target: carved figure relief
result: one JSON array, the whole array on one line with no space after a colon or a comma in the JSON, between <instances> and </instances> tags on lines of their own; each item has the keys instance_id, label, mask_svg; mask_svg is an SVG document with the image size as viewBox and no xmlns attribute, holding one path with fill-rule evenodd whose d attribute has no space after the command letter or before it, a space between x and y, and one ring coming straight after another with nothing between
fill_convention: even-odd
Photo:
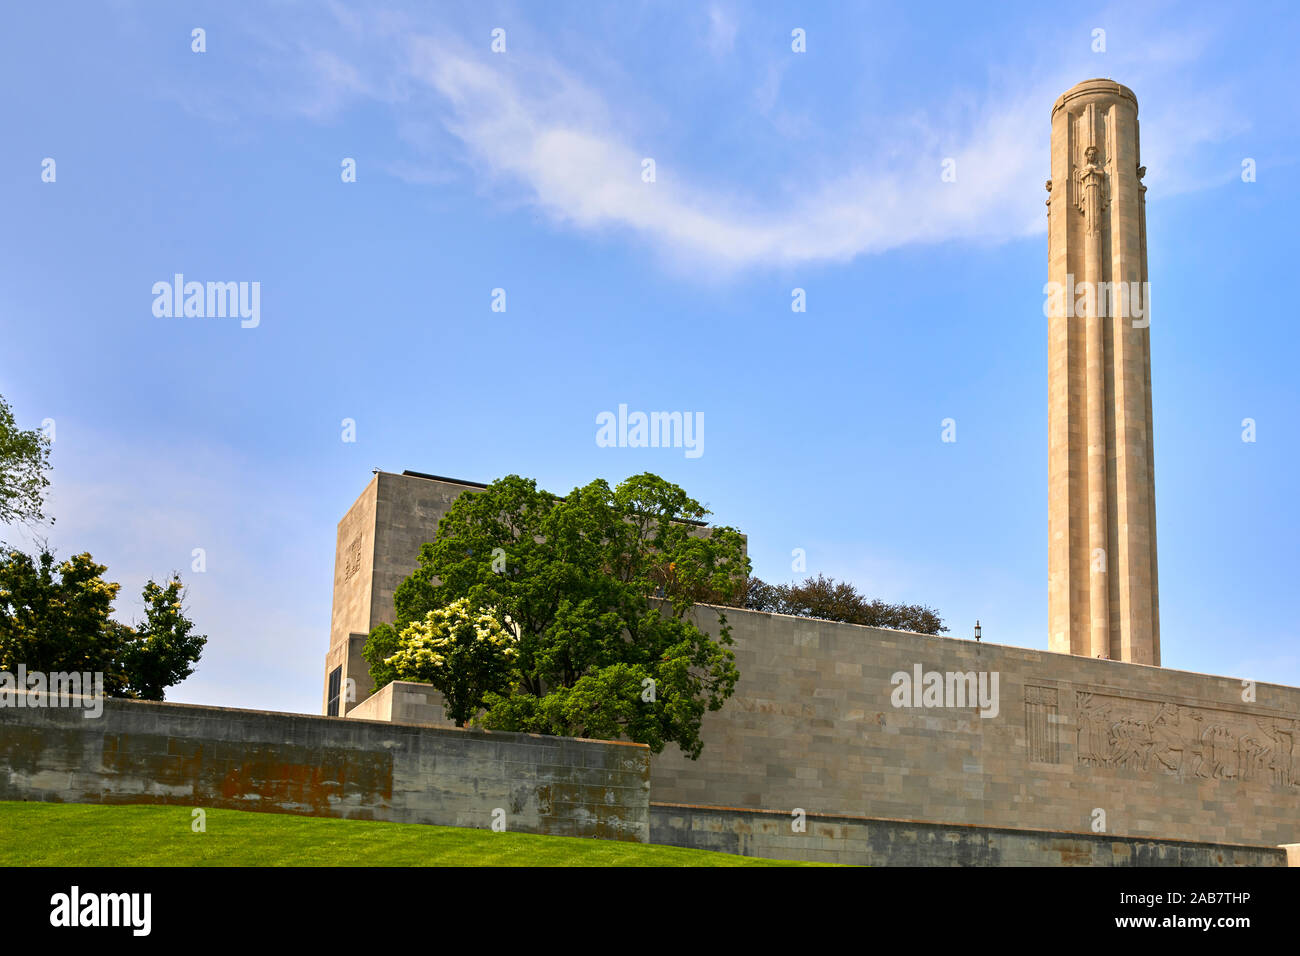
<instances>
[{"instance_id":1,"label":"carved figure relief","mask_svg":"<svg viewBox=\"0 0 1300 956\"><path fill-rule=\"evenodd\" d=\"M1086 162L1076 169L1075 175L1077 180L1076 205L1080 212L1084 214L1088 232L1093 233L1099 231L1102 225L1102 215L1109 204L1109 186L1104 168L1098 161L1098 152L1096 146L1088 146L1085 153Z\"/></svg>"},{"instance_id":2,"label":"carved figure relief","mask_svg":"<svg viewBox=\"0 0 1300 956\"><path fill-rule=\"evenodd\" d=\"M1300 772L1295 743L1300 731L1300 720L1194 708L1167 702L1146 701L1077 692L1077 761L1081 765L1173 774L1185 779L1223 779L1300 788Z\"/></svg>"}]
</instances>

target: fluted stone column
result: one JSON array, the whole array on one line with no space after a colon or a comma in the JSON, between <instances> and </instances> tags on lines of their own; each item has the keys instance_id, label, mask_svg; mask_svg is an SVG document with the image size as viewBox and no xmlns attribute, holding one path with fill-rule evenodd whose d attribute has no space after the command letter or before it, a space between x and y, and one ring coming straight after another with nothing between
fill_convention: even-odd
<instances>
[{"instance_id":1,"label":"fluted stone column","mask_svg":"<svg viewBox=\"0 0 1300 956\"><path fill-rule=\"evenodd\" d=\"M1052 650L1156 665L1160 664L1150 385L1149 321L1144 204L1136 99L1130 89L1109 80L1088 80L1065 92L1053 106L1049 192L1049 645Z\"/></svg>"}]
</instances>

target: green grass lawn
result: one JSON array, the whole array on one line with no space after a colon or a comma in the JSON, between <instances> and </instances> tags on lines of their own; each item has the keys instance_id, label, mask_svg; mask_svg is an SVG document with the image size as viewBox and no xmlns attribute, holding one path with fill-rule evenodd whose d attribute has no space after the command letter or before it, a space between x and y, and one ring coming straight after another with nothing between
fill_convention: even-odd
<instances>
[{"instance_id":1,"label":"green grass lawn","mask_svg":"<svg viewBox=\"0 0 1300 956\"><path fill-rule=\"evenodd\" d=\"M113 806L0 801L0 866L773 866L808 865L662 846L462 828L333 819L215 809L206 809L206 832L192 833L192 808L180 806Z\"/></svg>"}]
</instances>

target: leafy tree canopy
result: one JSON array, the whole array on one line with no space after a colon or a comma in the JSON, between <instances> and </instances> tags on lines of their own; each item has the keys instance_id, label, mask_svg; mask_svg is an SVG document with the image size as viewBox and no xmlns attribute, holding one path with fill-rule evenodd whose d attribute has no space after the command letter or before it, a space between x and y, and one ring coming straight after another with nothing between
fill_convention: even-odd
<instances>
[{"instance_id":1,"label":"leafy tree canopy","mask_svg":"<svg viewBox=\"0 0 1300 956\"><path fill-rule=\"evenodd\" d=\"M397 650L384 661L400 679L430 683L443 694L448 715L461 727L478 712L487 693L505 690L510 686L515 653L514 636L490 613L473 611L463 597L442 609L429 611L423 619L407 625L398 638Z\"/></svg>"},{"instance_id":2,"label":"leafy tree canopy","mask_svg":"<svg viewBox=\"0 0 1300 956\"><path fill-rule=\"evenodd\" d=\"M49 483L46 473L49 469L50 438L37 429L22 430L17 427L13 413L7 402L0 395L0 525L28 521L44 521L43 498Z\"/></svg>"},{"instance_id":3,"label":"leafy tree canopy","mask_svg":"<svg viewBox=\"0 0 1300 956\"><path fill-rule=\"evenodd\" d=\"M819 574L798 584L774 585L753 577L748 581L744 606L749 609L930 634L936 634L949 631L935 610L923 605L889 604L879 599L869 600L848 582L839 582Z\"/></svg>"},{"instance_id":4,"label":"leafy tree canopy","mask_svg":"<svg viewBox=\"0 0 1300 956\"><path fill-rule=\"evenodd\" d=\"M183 588L178 576L160 585L151 579L143 588L145 619L132 628L109 618L121 585L103 579L106 568L84 552L58 564L48 549L35 558L12 549L0 549L0 670L14 672L20 663L30 672L103 672L105 694L149 700L164 700L164 690L191 675L207 637L191 633L194 625L185 615L182 604Z\"/></svg>"},{"instance_id":5,"label":"leafy tree canopy","mask_svg":"<svg viewBox=\"0 0 1300 956\"><path fill-rule=\"evenodd\" d=\"M700 722L706 710L718 710L733 691L737 675L726 616L719 611L716 639L694 623L688 613L695 605L732 603L742 595L749 568L743 536L733 528L702 526L707 510L676 485L649 473L631 477L613 488L599 479L561 498L537 488L534 481L513 475L458 498L440 523L435 540L423 546L416 571L395 590L396 625L382 625L372 630L365 652L377 687L398 676L392 661L406 626L463 598L471 608L487 611L514 636L516 652L511 687L485 696L481 724L492 729L603 737L627 736L658 751L672 741L693 758L701 752Z\"/></svg>"}]
</instances>

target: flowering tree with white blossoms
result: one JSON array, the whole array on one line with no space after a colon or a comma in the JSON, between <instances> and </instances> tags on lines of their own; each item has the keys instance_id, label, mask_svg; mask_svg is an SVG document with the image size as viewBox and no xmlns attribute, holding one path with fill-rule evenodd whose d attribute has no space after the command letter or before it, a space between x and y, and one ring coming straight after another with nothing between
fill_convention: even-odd
<instances>
[{"instance_id":1,"label":"flowering tree with white blossoms","mask_svg":"<svg viewBox=\"0 0 1300 956\"><path fill-rule=\"evenodd\" d=\"M473 609L467 599L463 598L426 614L423 620L412 622L400 633L397 652L383 660L399 678L431 684L444 695L448 715L460 728L480 710L485 694L507 691L515 676L516 642L514 637L490 612Z\"/></svg>"}]
</instances>

